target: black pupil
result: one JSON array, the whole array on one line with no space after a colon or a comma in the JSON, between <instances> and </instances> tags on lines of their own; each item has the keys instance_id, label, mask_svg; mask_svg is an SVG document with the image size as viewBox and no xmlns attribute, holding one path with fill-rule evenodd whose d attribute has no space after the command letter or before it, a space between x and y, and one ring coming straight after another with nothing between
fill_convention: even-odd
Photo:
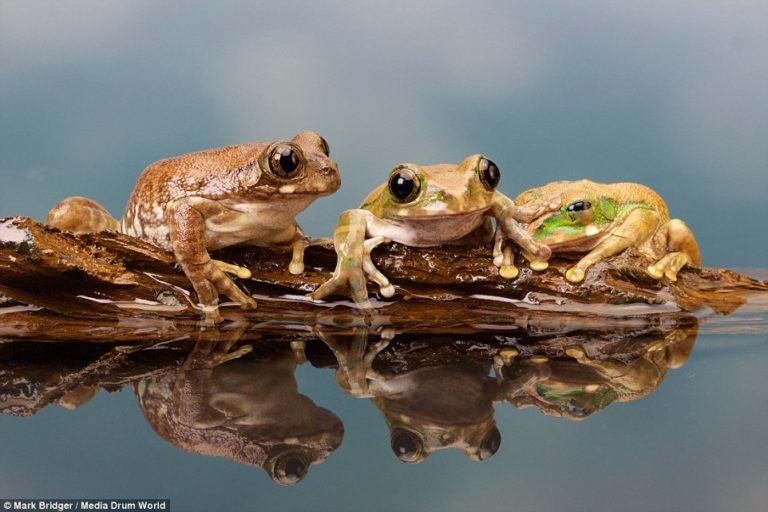
<instances>
[{"instance_id":1,"label":"black pupil","mask_svg":"<svg viewBox=\"0 0 768 512\"><path fill-rule=\"evenodd\" d=\"M391 192L398 200L403 201L412 196L415 190L416 186L413 175L406 171L400 171L394 174L390 180L390 188Z\"/></svg>"},{"instance_id":2,"label":"black pupil","mask_svg":"<svg viewBox=\"0 0 768 512\"><path fill-rule=\"evenodd\" d=\"M500 171L495 163L487 159L483 158L480 164L480 170L483 174L483 177L486 184L492 189L496 188L500 180Z\"/></svg>"},{"instance_id":3,"label":"black pupil","mask_svg":"<svg viewBox=\"0 0 768 512\"><path fill-rule=\"evenodd\" d=\"M392 444L393 450L398 457L399 458L409 460L413 459L418 454L419 448L419 443L414 434L406 431L400 431L393 437Z\"/></svg>"},{"instance_id":4,"label":"black pupil","mask_svg":"<svg viewBox=\"0 0 768 512\"><path fill-rule=\"evenodd\" d=\"M287 174L291 174L296 171L299 165L299 158L295 151L289 148L285 148L277 151L274 157L282 171Z\"/></svg>"},{"instance_id":5,"label":"black pupil","mask_svg":"<svg viewBox=\"0 0 768 512\"><path fill-rule=\"evenodd\" d=\"M591 204L587 201L578 201L569 205L567 209L570 212L578 212L586 210L591 208Z\"/></svg>"},{"instance_id":6,"label":"black pupil","mask_svg":"<svg viewBox=\"0 0 768 512\"><path fill-rule=\"evenodd\" d=\"M297 479L300 478L303 470L303 466L300 460L296 458L290 458L285 465L284 469L286 477L293 479Z\"/></svg>"}]
</instances>

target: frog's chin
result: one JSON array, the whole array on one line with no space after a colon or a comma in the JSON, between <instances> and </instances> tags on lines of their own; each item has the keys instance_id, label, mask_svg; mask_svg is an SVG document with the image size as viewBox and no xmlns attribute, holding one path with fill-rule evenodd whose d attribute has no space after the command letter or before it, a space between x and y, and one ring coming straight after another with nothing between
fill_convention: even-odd
<instances>
[{"instance_id":1,"label":"frog's chin","mask_svg":"<svg viewBox=\"0 0 768 512\"><path fill-rule=\"evenodd\" d=\"M606 233L605 231L600 231L592 235L584 235L565 240L536 240L549 246L552 252L581 252L590 250L596 246L604 237Z\"/></svg>"},{"instance_id":2,"label":"frog's chin","mask_svg":"<svg viewBox=\"0 0 768 512\"><path fill-rule=\"evenodd\" d=\"M473 217L481 215L488 211L490 207L485 207L467 211L451 211L437 210L433 211L425 210L419 210L417 214L410 210L406 210L400 215L397 210L386 213L383 217L395 221L422 222L427 222L431 220L446 219L457 219L469 217Z\"/></svg>"}]
</instances>

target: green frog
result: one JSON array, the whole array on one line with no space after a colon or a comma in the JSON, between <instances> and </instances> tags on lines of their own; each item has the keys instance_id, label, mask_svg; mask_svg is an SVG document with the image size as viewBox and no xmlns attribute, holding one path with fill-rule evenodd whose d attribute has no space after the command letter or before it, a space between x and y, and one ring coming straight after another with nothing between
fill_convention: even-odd
<instances>
[{"instance_id":1,"label":"green frog","mask_svg":"<svg viewBox=\"0 0 768 512\"><path fill-rule=\"evenodd\" d=\"M366 277L379 285L381 296L390 297L396 293L388 278L375 267L371 259L371 251L381 243L395 242L414 247L428 247L446 244L479 244L494 237L493 260L502 276L510 279L517 276L518 270L513 264L513 247L506 242L510 240L540 261L548 259L551 253L545 244L535 241L520 223L530 222L544 213L559 208L559 199L555 197L551 204L538 204L530 208L520 207L496 189L501 177L498 166L482 154L474 154L458 164L421 165L410 163L400 164L391 171L386 182L373 190L358 209L347 210L341 215L334 233L334 243L337 254L337 263L333 276L312 294L314 300L348 292L359 308L370 308ZM492 219L496 222L495 235L492 226Z\"/></svg>"},{"instance_id":2,"label":"green frog","mask_svg":"<svg viewBox=\"0 0 768 512\"><path fill-rule=\"evenodd\" d=\"M114 219L101 205L82 197L67 198L48 213L48 223L58 228L78 233L113 230L145 240L174 254L197 294L208 324L222 321L218 308L218 297L222 293L247 310L256 307L254 299L239 289L226 273L245 279L252 277L248 269L211 259L208 251L239 244L290 248L294 253L288 270L296 275L304 272L303 255L309 240L295 221L295 216L317 198L334 193L341 186L337 165L330 159L328 143L314 131L303 131L289 141L257 142L207 150L161 160L147 167L139 177L121 221Z\"/></svg>"},{"instance_id":3,"label":"green frog","mask_svg":"<svg viewBox=\"0 0 768 512\"><path fill-rule=\"evenodd\" d=\"M515 199L515 203L524 208L529 208L559 200L563 206L556 212L547 212L529 223L528 232L534 240L550 247L555 254L579 255L580 260L566 272L566 278L573 283L581 282L593 264L633 246L654 262L647 269L648 273L659 280L665 276L673 282L684 265L698 266L700 262L700 251L694 235L682 220L670 219L668 207L658 194L646 186L634 183L601 184L586 180L571 182L556 182L524 192ZM522 248L533 269L543 270L548 264Z\"/></svg>"}]
</instances>

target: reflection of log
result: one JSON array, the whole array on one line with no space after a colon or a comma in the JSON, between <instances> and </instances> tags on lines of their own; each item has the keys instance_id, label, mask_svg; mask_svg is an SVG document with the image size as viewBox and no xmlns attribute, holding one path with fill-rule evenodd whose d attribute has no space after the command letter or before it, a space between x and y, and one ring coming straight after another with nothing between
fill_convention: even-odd
<instances>
[{"instance_id":1,"label":"reflection of log","mask_svg":"<svg viewBox=\"0 0 768 512\"><path fill-rule=\"evenodd\" d=\"M724 269L683 270L677 283L654 280L643 271L648 262L630 251L592 268L583 284L572 285L563 278L569 262L555 259L545 272L531 272L523 263L519 279L503 280L491 263L489 248L450 247L415 249L393 244L374 251L374 263L398 285L398 294L393 301L380 302L376 315L386 315L385 322L396 326L435 325L443 328L519 322L520 316L572 313L578 315L617 317L695 309L704 306L725 314L739 307L749 291L768 290L767 284ZM0 300L5 302L0 319L0 336L29 338L76 319L88 318L94 328L106 322L112 328L125 327L130 318L151 317L149 330L175 329L187 321L191 326L199 318L187 280L169 254L136 239L110 232L77 236L56 230L26 218L0 219ZM233 307L222 307L224 317L296 324L314 323L329 313L329 304L316 304L300 298L326 279L335 265L335 255L330 244L323 244L307 249L307 272L295 277L286 271L290 255L261 248L237 247L219 252L216 257L251 268L256 279L239 282L259 300L259 309L248 313ZM332 309L334 315L358 315L357 311L343 306ZM171 326L164 324L162 318L174 318Z\"/></svg>"}]
</instances>

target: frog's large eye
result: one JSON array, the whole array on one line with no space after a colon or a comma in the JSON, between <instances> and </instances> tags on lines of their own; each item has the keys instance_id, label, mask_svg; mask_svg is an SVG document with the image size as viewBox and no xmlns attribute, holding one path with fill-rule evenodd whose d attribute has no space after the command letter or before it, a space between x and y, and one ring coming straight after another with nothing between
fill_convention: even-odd
<instances>
[{"instance_id":1,"label":"frog's large eye","mask_svg":"<svg viewBox=\"0 0 768 512\"><path fill-rule=\"evenodd\" d=\"M501 442L501 435L497 427L494 426L482 444L481 447L480 459L483 460L488 458L495 454L498 450L500 446Z\"/></svg>"},{"instance_id":2,"label":"frog's large eye","mask_svg":"<svg viewBox=\"0 0 768 512\"><path fill-rule=\"evenodd\" d=\"M489 190L494 190L498 185L500 181L500 171L496 164L482 156L478 162L478 175L485 188Z\"/></svg>"},{"instance_id":3,"label":"frog's large eye","mask_svg":"<svg viewBox=\"0 0 768 512\"><path fill-rule=\"evenodd\" d=\"M391 438L391 448L395 455L402 461L408 463L413 463L418 462L423 450L423 444L420 438L414 432L401 428L397 428L392 431Z\"/></svg>"},{"instance_id":4,"label":"frog's large eye","mask_svg":"<svg viewBox=\"0 0 768 512\"><path fill-rule=\"evenodd\" d=\"M275 146L270 153L268 160L269 167L273 174L282 178L292 178L298 174L303 164L303 156L298 148L290 144L285 143Z\"/></svg>"},{"instance_id":5,"label":"frog's large eye","mask_svg":"<svg viewBox=\"0 0 768 512\"><path fill-rule=\"evenodd\" d=\"M584 200L578 200L567 205L566 210L570 219L575 222L589 223L592 218L592 203Z\"/></svg>"},{"instance_id":6,"label":"frog's large eye","mask_svg":"<svg viewBox=\"0 0 768 512\"><path fill-rule=\"evenodd\" d=\"M273 471L271 475L275 482L285 485L289 485L294 484L302 480L307 475L308 465L303 458L294 453L287 453L278 457L274 464Z\"/></svg>"},{"instance_id":7,"label":"frog's large eye","mask_svg":"<svg viewBox=\"0 0 768 512\"><path fill-rule=\"evenodd\" d=\"M406 167L398 167L391 174L388 183L389 191L394 201L398 203L407 203L416 198L420 190L421 186L420 180L414 171Z\"/></svg>"}]
</instances>

